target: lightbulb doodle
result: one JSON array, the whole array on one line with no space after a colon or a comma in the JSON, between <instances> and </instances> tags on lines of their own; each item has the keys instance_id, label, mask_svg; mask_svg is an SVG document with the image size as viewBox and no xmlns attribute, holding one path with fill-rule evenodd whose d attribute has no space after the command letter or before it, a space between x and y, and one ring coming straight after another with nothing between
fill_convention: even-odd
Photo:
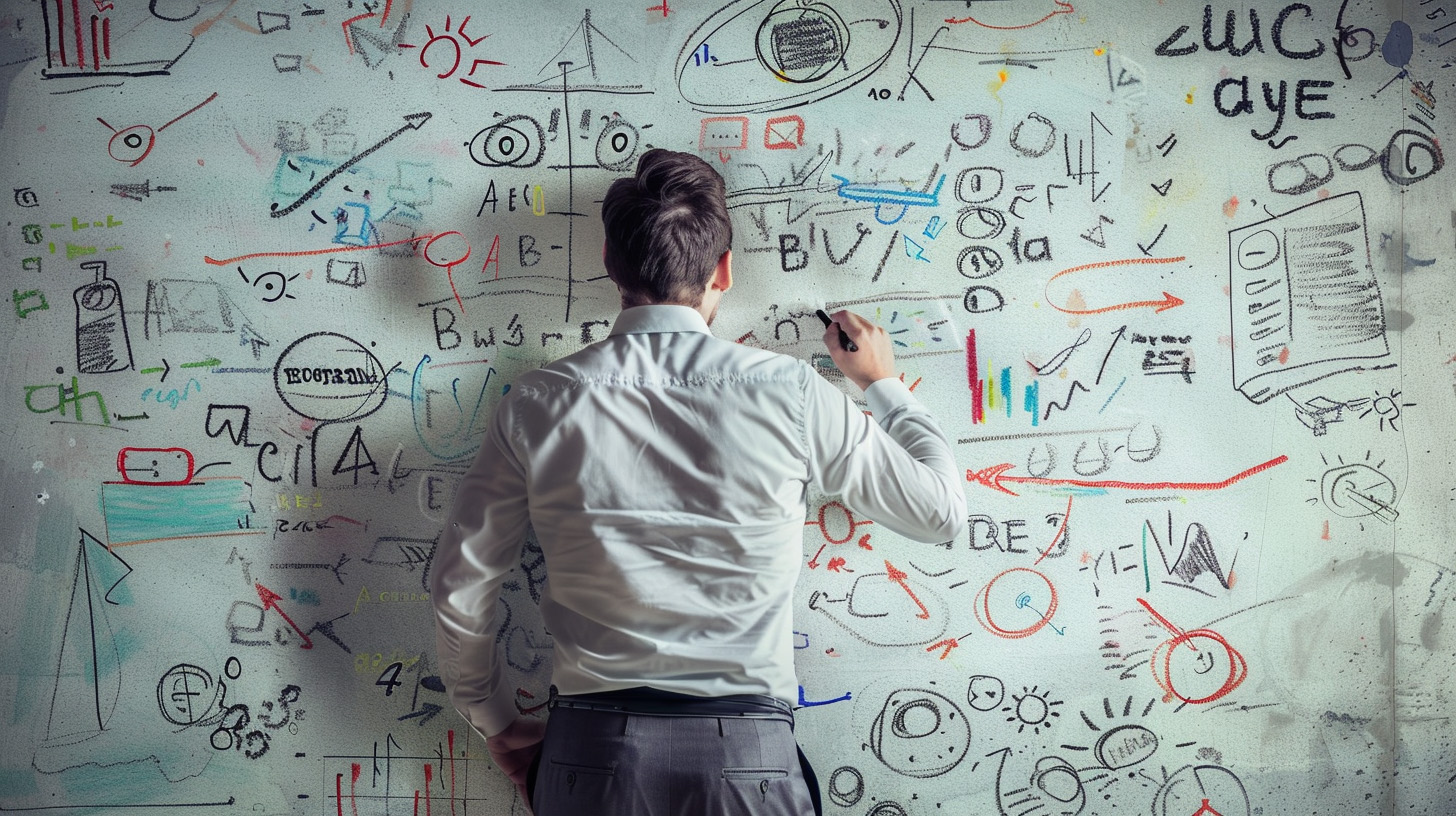
<instances>
[{"instance_id":1,"label":"lightbulb doodle","mask_svg":"<svg viewBox=\"0 0 1456 816\"><path fill-rule=\"evenodd\" d=\"M1310 504L1322 501L1326 508L1337 515L1346 518L1359 519L1373 517L1387 524L1394 522L1400 514L1394 509L1397 496L1395 482L1380 469L1387 463L1382 460L1373 465L1366 464L1373 455L1368 450L1362 462L1347 463L1338 455L1336 465L1327 468L1319 480L1319 497L1305 500ZM1321 460L1329 467L1328 460L1321 454ZM1365 530L1362 522L1360 529Z\"/></svg>"}]
</instances>

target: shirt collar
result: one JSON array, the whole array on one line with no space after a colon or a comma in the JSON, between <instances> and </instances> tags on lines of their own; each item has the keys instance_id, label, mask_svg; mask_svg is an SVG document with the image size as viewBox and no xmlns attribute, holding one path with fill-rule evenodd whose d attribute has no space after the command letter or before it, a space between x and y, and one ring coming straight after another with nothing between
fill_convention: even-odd
<instances>
[{"instance_id":1,"label":"shirt collar","mask_svg":"<svg viewBox=\"0 0 1456 816\"><path fill-rule=\"evenodd\" d=\"M613 336L625 334L679 332L693 332L712 334L700 312L691 307L673 304L654 304L626 308L620 312L609 334Z\"/></svg>"}]
</instances>

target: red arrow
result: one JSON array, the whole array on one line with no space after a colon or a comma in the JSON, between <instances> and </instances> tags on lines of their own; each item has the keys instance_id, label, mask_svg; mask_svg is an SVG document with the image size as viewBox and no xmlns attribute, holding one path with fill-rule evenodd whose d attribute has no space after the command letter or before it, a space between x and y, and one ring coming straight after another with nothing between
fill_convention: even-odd
<instances>
[{"instance_id":1,"label":"red arrow","mask_svg":"<svg viewBox=\"0 0 1456 816\"><path fill-rule=\"evenodd\" d=\"M1183 304L1185 301L1165 291L1160 299L1135 301L1090 309L1072 309L1057 305L1047 294L1047 303L1059 311L1071 314L1095 314L1142 307L1155 307L1155 314ZM1052 276L1044 287L1044 296L1052 282L1063 276L1084 270L1136 264L1157 264L1176 263L1185 260L1184 256L1163 258L1134 258L1083 264L1063 270Z\"/></svg>"},{"instance_id":2,"label":"red arrow","mask_svg":"<svg viewBox=\"0 0 1456 816\"><path fill-rule=\"evenodd\" d=\"M811 559L807 562L807 566L811 569L816 569L818 565L818 557L827 545L821 545L819 549Z\"/></svg>"},{"instance_id":3,"label":"red arrow","mask_svg":"<svg viewBox=\"0 0 1456 816\"><path fill-rule=\"evenodd\" d=\"M928 619L930 615L928 610L910 588L906 582L908 574L895 568L887 559L885 563L887 574L890 580L900 585L921 610L917 617L921 619Z\"/></svg>"},{"instance_id":4,"label":"red arrow","mask_svg":"<svg viewBox=\"0 0 1456 816\"><path fill-rule=\"evenodd\" d=\"M311 649L313 644L306 634L297 625L282 609L277 603L282 597L260 584L255 582L255 587L259 596L265 612L270 608L276 610L303 639L302 649Z\"/></svg>"},{"instance_id":5,"label":"red arrow","mask_svg":"<svg viewBox=\"0 0 1456 816\"><path fill-rule=\"evenodd\" d=\"M937 642L928 647L925 651L932 651L939 647L944 647L939 659L943 660L946 659L952 650L960 645L956 638L949 638Z\"/></svg>"},{"instance_id":6,"label":"red arrow","mask_svg":"<svg viewBox=\"0 0 1456 816\"><path fill-rule=\"evenodd\" d=\"M1177 482L1171 481L1149 482L1133 482L1108 480L1059 479L1005 475L1006 471L1014 466L1010 463L1004 463L980 470L966 470L967 481L975 482L1011 495L1020 495L1002 485L1002 482L1013 482L1052 486L1068 486L1088 488L1112 488L1136 490L1215 490L1225 488L1248 477L1288 461L1287 455L1281 455L1242 471L1222 481L1208 482Z\"/></svg>"}]
</instances>

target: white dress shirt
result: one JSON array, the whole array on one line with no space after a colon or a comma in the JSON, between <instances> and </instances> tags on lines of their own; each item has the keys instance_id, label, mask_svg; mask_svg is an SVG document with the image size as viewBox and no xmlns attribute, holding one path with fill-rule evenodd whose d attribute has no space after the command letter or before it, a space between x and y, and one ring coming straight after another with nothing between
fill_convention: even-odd
<instances>
[{"instance_id":1,"label":"white dress shirt","mask_svg":"<svg viewBox=\"0 0 1456 816\"><path fill-rule=\"evenodd\" d=\"M643 686L701 696L760 693L796 703L791 601L800 566L808 484L838 497L855 512L917 542L945 542L965 528L965 499L950 445L928 414L899 379L880 379L865 392L874 421L802 360L713 338L699 312L684 306L658 305L624 309L606 339L519 378L499 403L473 465L463 478L431 568L440 669L454 706L485 736L500 732L518 715L512 690L502 687L496 613L502 581L519 561L527 524L533 524L547 563L539 610L554 643L553 683L565 695Z\"/></svg>"}]
</instances>

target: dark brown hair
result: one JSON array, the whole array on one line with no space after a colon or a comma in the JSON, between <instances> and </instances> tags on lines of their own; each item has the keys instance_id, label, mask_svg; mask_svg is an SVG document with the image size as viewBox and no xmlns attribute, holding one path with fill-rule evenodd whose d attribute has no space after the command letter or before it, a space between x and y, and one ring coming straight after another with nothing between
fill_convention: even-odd
<instances>
[{"instance_id":1,"label":"dark brown hair","mask_svg":"<svg viewBox=\"0 0 1456 816\"><path fill-rule=\"evenodd\" d=\"M697 155L660 149L647 150L639 159L634 178L619 178L611 184L601 205L605 237L604 264L609 275L622 291L623 306L668 302L696 307L719 259L731 246L732 230L726 206L724 179L713 167Z\"/></svg>"}]
</instances>

